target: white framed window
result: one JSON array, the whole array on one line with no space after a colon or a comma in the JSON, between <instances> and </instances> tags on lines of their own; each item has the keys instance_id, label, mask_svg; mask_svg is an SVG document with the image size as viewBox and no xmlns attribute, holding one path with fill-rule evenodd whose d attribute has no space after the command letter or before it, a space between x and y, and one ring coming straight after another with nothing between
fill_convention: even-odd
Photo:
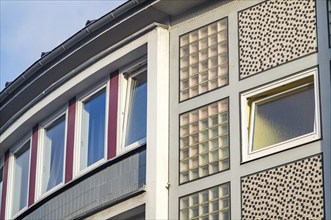
<instances>
[{"instance_id":1,"label":"white framed window","mask_svg":"<svg viewBox=\"0 0 331 220\"><path fill-rule=\"evenodd\" d=\"M319 92L318 85L317 69L306 71L249 91L241 94L242 118L242 162L254 159L307 143L316 140L320 138Z\"/></svg>"},{"instance_id":2,"label":"white framed window","mask_svg":"<svg viewBox=\"0 0 331 220\"><path fill-rule=\"evenodd\" d=\"M109 85L108 87L108 81L100 84L78 98L77 107L77 119L76 128L77 134L75 143L76 164L76 168L75 170L76 174L88 171L89 170L103 162L107 154L107 137L108 107Z\"/></svg>"},{"instance_id":3,"label":"white framed window","mask_svg":"<svg viewBox=\"0 0 331 220\"><path fill-rule=\"evenodd\" d=\"M21 142L11 149L9 161L9 182L8 186L9 198L9 208L7 212L6 216L11 216L13 219L21 213L27 208L28 202L29 181L30 171L30 167L31 155L30 151L31 147L31 138L30 140L31 135L24 137Z\"/></svg>"},{"instance_id":4,"label":"white framed window","mask_svg":"<svg viewBox=\"0 0 331 220\"><path fill-rule=\"evenodd\" d=\"M39 152L38 163L37 170L38 168L37 177L37 198L46 195L63 185L65 172L65 158L66 150L67 116L65 108L63 108L40 125L39 134Z\"/></svg>"},{"instance_id":5,"label":"white framed window","mask_svg":"<svg viewBox=\"0 0 331 220\"><path fill-rule=\"evenodd\" d=\"M146 144L147 118L147 72L146 59L144 58L137 61L128 68L124 70L120 71L122 73L121 79L120 102L120 113L121 117L118 117L120 127L121 131L119 133L121 142L118 151L122 153L132 149Z\"/></svg>"}]
</instances>

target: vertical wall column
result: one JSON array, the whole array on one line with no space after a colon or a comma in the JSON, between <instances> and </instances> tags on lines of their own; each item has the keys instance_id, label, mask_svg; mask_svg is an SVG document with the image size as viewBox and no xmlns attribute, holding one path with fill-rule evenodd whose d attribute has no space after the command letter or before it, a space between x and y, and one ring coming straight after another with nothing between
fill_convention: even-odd
<instances>
[{"instance_id":1,"label":"vertical wall column","mask_svg":"<svg viewBox=\"0 0 331 220\"><path fill-rule=\"evenodd\" d=\"M147 197L145 219L168 219L168 191L167 187L168 183L168 157L169 121L169 34L168 30L158 27L148 36L148 49L147 72L147 89L148 93L147 98L147 127L146 174Z\"/></svg>"},{"instance_id":2,"label":"vertical wall column","mask_svg":"<svg viewBox=\"0 0 331 220\"><path fill-rule=\"evenodd\" d=\"M322 137L321 148L323 152L323 166L324 208L325 214L323 219L331 219L331 174L330 170L331 164L331 113L331 108L331 61L330 63L331 57L331 45L327 46L331 40L330 34L326 34L328 30L327 25L331 20L331 16L328 16L328 11L326 8L328 1L316 1L316 12L318 44L318 52L317 56L318 64L320 96L321 122L321 127ZM330 27L328 31L331 31Z\"/></svg>"},{"instance_id":3,"label":"vertical wall column","mask_svg":"<svg viewBox=\"0 0 331 220\"><path fill-rule=\"evenodd\" d=\"M65 183L66 183L72 180L73 176L73 170L74 150L75 130L75 125L76 105L76 98L74 97L69 101L67 125L67 133L66 148L65 177Z\"/></svg>"},{"instance_id":4,"label":"vertical wall column","mask_svg":"<svg viewBox=\"0 0 331 220\"><path fill-rule=\"evenodd\" d=\"M9 152L8 150L5 154L5 157L3 169L3 177L2 192L1 203L1 208L0 219L5 219L6 207L7 189L8 178L8 174L9 156Z\"/></svg>"},{"instance_id":5,"label":"vertical wall column","mask_svg":"<svg viewBox=\"0 0 331 220\"><path fill-rule=\"evenodd\" d=\"M28 206L30 206L34 203L35 199L36 172L37 158L38 139L38 125L37 125L33 127L32 141L31 148L31 153L30 170L29 189L28 202Z\"/></svg>"},{"instance_id":6,"label":"vertical wall column","mask_svg":"<svg viewBox=\"0 0 331 220\"><path fill-rule=\"evenodd\" d=\"M118 72L111 74L110 78L109 105L108 128L108 152L107 159L110 159L116 156L116 152L117 134L117 118L118 98Z\"/></svg>"}]
</instances>

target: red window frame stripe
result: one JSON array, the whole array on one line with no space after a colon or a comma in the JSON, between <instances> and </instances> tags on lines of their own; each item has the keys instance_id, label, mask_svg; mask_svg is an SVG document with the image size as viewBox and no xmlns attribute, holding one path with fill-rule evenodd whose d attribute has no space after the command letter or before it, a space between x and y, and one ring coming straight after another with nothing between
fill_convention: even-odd
<instances>
[{"instance_id":1,"label":"red window frame stripe","mask_svg":"<svg viewBox=\"0 0 331 220\"><path fill-rule=\"evenodd\" d=\"M118 82L119 78L118 76L118 72L114 73L116 74L111 74L109 84L110 84L109 95L109 107L108 128L108 154L107 159L115 158L116 154L117 136L117 121L118 101Z\"/></svg>"},{"instance_id":2,"label":"red window frame stripe","mask_svg":"<svg viewBox=\"0 0 331 220\"><path fill-rule=\"evenodd\" d=\"M66 149L66 153L65 172L65 184L73 179L73 170L74 150L75 132L75 128L76 108L76 96L69 101L69 102L67 122L67 132Z\"/></svg>"},{"instance_id":3,"label":"red window frame stripe","mask_svg":"<svg viewBox=\"0 0 331 220\"><path fill-rule=\"evenodd\" d=\"M35 192L36 174L37 157L38 139L38 125L37 125L33 127L32 141L31 150L30 173L29 184L29 191L28 202L28 206L30 206L34 203L35 199Z\"/></svg>"}]
</instances>

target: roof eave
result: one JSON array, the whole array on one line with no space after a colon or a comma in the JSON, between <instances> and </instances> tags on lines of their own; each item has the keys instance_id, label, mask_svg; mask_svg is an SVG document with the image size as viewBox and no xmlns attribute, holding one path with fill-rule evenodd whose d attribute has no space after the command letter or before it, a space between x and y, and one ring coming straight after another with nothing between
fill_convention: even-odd
<instances>
[{"instance_id":1,"label":"roof eave","mask_svg":"<svg viewBox=\"0 0 331 220\"><path fill-rule=\"evenodd\" d=\"M116 8L100 18L93 22L87 25L71 37L55 48L47 54L43 56L29 67L24 72L8 85L0 92L0 104L11 94L19 87L29 78L36 73L36 72L47 64L54 60L88 36L97 30L98 30L110 22L115 21L119 17L132 9L138 5L148 1L155 2L159 0L129 0L120 6Z\"/></svg>"}]
</instances>

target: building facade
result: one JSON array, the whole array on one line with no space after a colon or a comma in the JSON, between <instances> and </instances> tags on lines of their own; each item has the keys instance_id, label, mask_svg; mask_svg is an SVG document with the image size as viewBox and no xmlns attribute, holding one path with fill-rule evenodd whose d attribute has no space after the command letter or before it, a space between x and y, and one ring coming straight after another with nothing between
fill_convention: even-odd
<instances>
[{"instance_id":1,"label":"building facade","mask_svg":"<svg viewBox=\"0 0 331 220\"><path fill-rule=\"evenodd\" d=\"M97 20L90 22L80 31L50 52L45 54L0 93L0 151L1 155L0 184L1 219L276 219L331 219L331 195L330 84L330 36L331 0L288 1L284 0L258 0L246 1L230 0L206 1L131 0Z\"/></svg>"}]
</instances>

